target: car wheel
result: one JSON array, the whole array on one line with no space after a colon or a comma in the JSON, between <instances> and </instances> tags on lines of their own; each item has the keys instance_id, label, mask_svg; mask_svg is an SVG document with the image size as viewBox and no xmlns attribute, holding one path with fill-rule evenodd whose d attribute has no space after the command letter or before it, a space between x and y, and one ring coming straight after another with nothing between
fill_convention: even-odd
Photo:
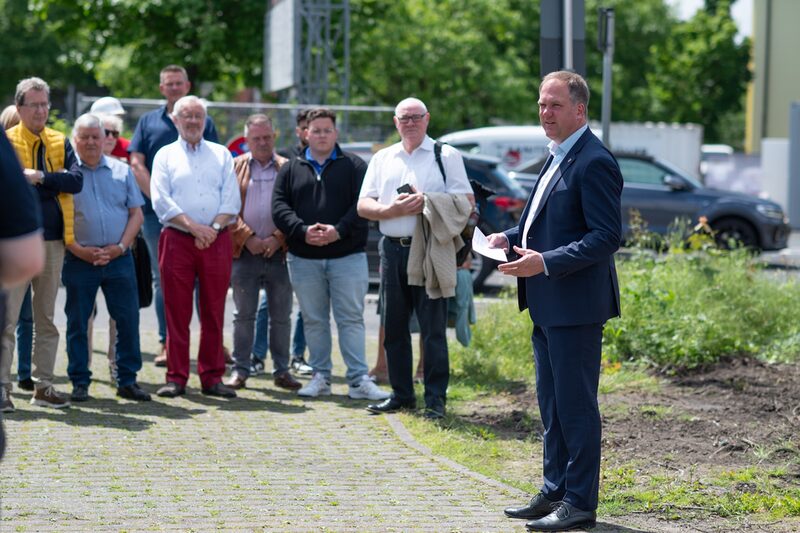
<instances>
[{"instance_id":1,"label":"car wheel","mask_svg":"<svg viewBox=\"0 0 800 533\"><path fill-rule=\"evenodd\" d=\"M715 232L715 240L720 247L727 249L731 248L733 242L740 244L738 245L748 248L758 248L759 244L756 230L750 223L742 219L733 217L727 217L718 220L711 225Z\"/></svg>"}]
</instances>

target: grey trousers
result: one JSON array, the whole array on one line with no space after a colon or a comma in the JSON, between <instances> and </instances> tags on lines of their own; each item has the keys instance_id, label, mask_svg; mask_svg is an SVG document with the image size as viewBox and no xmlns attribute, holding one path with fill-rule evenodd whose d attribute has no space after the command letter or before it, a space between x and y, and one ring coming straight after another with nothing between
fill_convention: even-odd
<instances>
[{"instance_id":1,"label":"grey trousers","mask_svg":"<svg viewBox=\"0 0 800 533\"><path fill-rule=\"evenodd\" d=\"M249 376L251 354L255 335L255 321L259 300L259 290L263 288L266 292L269 312L269 348L273 363L273 372L276 376L289 370L289 355L293 293L283 252L277 252L270 258L252 255L245 247L239 258L233 260L231 281L235 306L233 325L234 350L233 348L234 371L245 377Z\"/></svg>"}]
</instances>

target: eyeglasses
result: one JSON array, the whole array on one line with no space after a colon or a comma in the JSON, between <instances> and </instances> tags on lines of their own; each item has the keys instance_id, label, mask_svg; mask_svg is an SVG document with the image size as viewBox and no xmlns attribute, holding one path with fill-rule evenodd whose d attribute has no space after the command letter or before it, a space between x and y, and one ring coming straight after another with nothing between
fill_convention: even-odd
<instances>
[{"instance_id":1,"label":"eyeglasses","mask_svg":"<svg viewBox=\"0 0 800 533\"><path fill-rule=\"evenodd\" d=\"M49 110L51 106L52 105L48 102L44 103L37 103L25 104L21 104L21 107L25 107L37 110Z\"/></svg>"},{"instance_id":2,"label":"eyeglasses","mask_svg":"<svg viewBox=\"0 0 800 533\"><path fill-rule=\"evenodd\" d=\"M321 135L330 135L334 133L335 129L330 128L327 128L323 129L310 129L309 132L312 135L318 136Z\"/></svg>"},{"instance_id":3,"label":"eyeglasses","mask_svg":"<svg viewBox=\"0 0 800 533\"><path fill-rule=\"evenodd\" d=\"M177 115L184 120L198 120L196 121L204 120L205 116L206 115L200 114L179 113L181 114Z\"/></svg>"},{"instance_id":4,"label":"eyeglasses","mask_svg":"<svg viewBox=\"0 0 800 533\"><path fill-rule=\"evenodd\" d=\"M104 129L106 137L110 135L114 137L114 138L118 138L120 134L120 132L118 131L108 129Z\"/></svg>"},{"instance_id":5,"label":"eyeglasses","mask_svg":"<svg viewBox=\"0 0 800 533\"><path fill-rule=\"evenodd\" d=\"M421 122L425 117L427 113L421 114L415 114L411 115L397 116L398 121L403 124L408 124L411 122Z\"/></svg>"}]
</instances>

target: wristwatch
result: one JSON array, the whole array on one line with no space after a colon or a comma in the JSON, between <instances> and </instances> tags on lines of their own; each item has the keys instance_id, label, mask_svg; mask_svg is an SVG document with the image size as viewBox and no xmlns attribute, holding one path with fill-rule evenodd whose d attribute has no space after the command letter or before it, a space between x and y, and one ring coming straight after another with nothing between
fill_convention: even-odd
<instances>
[{"instance_id":1,"label":"wristwatch","mask_svg":"<svg viewBox=\"0 0 800 533\"><path fill-rule=\"evenodd\" d=\"M127 248L121 240L117 245L120 249L122 254L126 254L125 253L127 250Z\"/></svg>"},{"instance_id":2,"label":"wristwatch","mask_svg":"<svg viewBox=\"0 0 800 533\"><path fill-rule=\"evenodd\" d=\"M222 229L222 226L217 222L213 222L211 226L218 234Z\"/></svg>"}]
</instances>

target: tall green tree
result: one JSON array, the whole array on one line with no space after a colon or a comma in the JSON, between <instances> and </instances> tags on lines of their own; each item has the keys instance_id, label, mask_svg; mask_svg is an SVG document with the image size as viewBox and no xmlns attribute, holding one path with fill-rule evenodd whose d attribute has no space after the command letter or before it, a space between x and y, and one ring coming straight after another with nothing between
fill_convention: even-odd
<instances>
[{"instance_id":1,"label":"tall green tree","mask_svg":"<svg viewBox=\"0 0 800 533\"><path fill-rule=\"evenodd\" d=\"M709 0L706 9L698 10L692 18L677 25L665 40L652 46L653 64L645 76L653 94L652 116L654 120L698 123L704 126L704 137L707 142L718 142L724 136L720 128L722 118L741 109L746 86L751 77L748 65L751 44L749 38L737 43L737 27L731 16L729 0Z\"/></svg>"}]
</instances>

